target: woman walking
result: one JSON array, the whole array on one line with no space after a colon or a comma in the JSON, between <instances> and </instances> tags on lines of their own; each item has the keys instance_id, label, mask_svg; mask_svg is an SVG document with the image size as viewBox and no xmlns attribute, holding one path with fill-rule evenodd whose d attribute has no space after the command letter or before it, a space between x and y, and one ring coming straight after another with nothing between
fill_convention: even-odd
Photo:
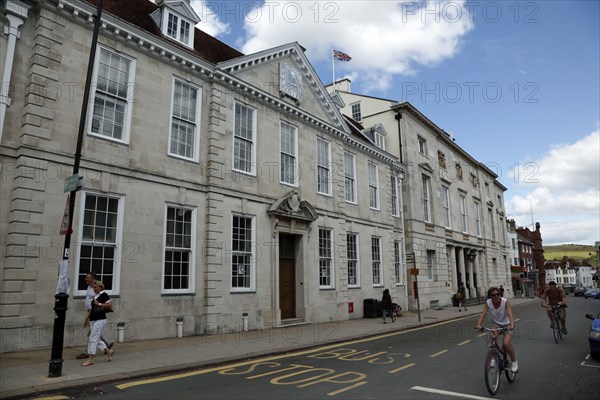
<instances>
[{"instance_id":1,"label":"woman walking","mask_svg":"<svg viewBox=\"0 0 600 400\"><path fill-rule=\"evenodd\" d=\"M114 352L106 346L106 344L100 339L106 326L106 312L110 312L112 305L110 298L104 290L104 286L101 281L95 280L92 286L95 293L91 308L88 312L88 315L84 321L84 328L87 328L88 322L90 326L90 331L87 350L88 354L88 359L81 366L89 366L93 364L93 359L97 349L108 355L108 361L112 360Z\"/></svg>"}]
</instances>

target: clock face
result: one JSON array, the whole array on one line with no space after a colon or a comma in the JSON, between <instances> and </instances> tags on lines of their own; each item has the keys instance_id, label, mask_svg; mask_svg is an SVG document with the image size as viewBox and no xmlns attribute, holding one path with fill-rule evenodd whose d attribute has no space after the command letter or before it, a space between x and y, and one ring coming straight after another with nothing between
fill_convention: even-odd
<instances>
[{"instance_id":1,"label":"clock face","mask_svg":"<svg viewBox=\"0 0 600 400\"><path fill-rule=\"evenodd\" d=\"M287 64L281 61L280 66L280 91L285 95L289 96L297 101L301 101L302 95L302 76L298 70Z\"/></svg>"}]
</instances>

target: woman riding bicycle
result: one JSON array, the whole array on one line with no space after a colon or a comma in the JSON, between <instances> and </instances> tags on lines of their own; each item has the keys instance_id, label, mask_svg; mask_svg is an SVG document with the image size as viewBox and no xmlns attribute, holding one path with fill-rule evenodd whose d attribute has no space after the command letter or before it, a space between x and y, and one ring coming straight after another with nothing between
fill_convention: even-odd
<instances>
[{"instance_id":1,"label":"woman riding bicycle","mask_svg":"<svg viewBox=\"0 0 600 400\"><path fill-rule=\"evenodd\" d=\"M488 299L485 304L475 329L480 329L485 317L489 314L491 321L499 327L505 327L509 330L504 334L503 341L503 348L508 354L512 360L511 371L516 373L518 370L518 365L516 356L511 342L514 328L514 319L511 307L509 301L505 298L501 297L499 289L496 287L491 287L488 291Z\"/></svg>"},{"instance_id":2,"label":"woman riding bicycle","mask_svg":"<svg viewBox=\"0 0 600 400\"><path fill-rule=\"evenodd\" d=\"M557 309L563 335L567 335L566 322L566 297L562 288L558 287L555 281L550 281L548 287L544 291L541 297L542 301L542 307L546 308L548 317L551 321L551 328L554 329L554 319L552 313L552 306L562 306Z\"/></svg>"}]
</instances>

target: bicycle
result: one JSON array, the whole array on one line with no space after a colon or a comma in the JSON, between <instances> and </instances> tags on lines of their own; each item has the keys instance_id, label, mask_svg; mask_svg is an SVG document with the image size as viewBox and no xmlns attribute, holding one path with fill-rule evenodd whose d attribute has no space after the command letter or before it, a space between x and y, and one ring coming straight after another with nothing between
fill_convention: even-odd
<instances>
[{"instance_id":1,"label":"bicycle","mask_svg":"<svg viewBox=\"0 0 600 400\"><path fill-rule=\"evenodd\" d=\"M553 327L552 327L554 339L557 344L559 343L559 337L562 341L563 337L563 334L561 328L561 324L559 315L558 310L559 308L564 307L564 304L560 304L556 305L551 305L552 311L552 315Z\"/></svg>"},{"instance_id":2,"label":"bicycle","mask_svg":"<svg viewBox=\"0 0 600 400\"><path fill-rule=\"evenodd\" d=\"M500 379L500 375L504 372L509 383L513 383L516 378L516 372L511 371L512 360L505 350L500 348L497 341L497 337L506 333L508 329L504 327L500 328L489 328L483 327L478 331L486 333L488 342L488 352L485 359L484 372L485 381L488 392L492 395L494 395L498 392Z\"/></svg>"}]
</instances>

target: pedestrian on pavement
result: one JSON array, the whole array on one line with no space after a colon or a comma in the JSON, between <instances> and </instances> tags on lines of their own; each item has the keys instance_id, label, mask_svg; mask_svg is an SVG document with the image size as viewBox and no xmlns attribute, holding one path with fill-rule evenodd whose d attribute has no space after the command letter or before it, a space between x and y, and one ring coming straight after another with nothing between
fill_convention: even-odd
<instances>
[{"instance_id":1,"label":"pedestrian on pavement","mask_svg":"<svg viewBox=\"0 0 600 400\"><path fill-rule=\"evenodd\" d=\"M508 300L500 296L499 288L495 287L488 288L488 298L484 305L483 309L475 328L480 330L485 317L489 314L489 318L493 323L499 327L504 327L509 330L504 334L502 347L508 354L512 360L511 369L512 372L518 372L518 362L511 342L514 330L514 319L511 306Z\"/></svg>"},{"instance_id":2,"label":"pedestrian on pavement","mask_svg":"<svg viewBox=\"0 0 600 400\"><path fill-rule=\"evenodd\" d=\"M500 285L499 290L500 296L503 297L504 297L504 293L505 291L502 285Z\"/></svg>"},{"instance_id":3,"label":"pedestrian on pavement","mask_svg":"<svg viewBox=\"0 0 600 400\"><path fill-rule=\"evenodd\" d=\"M97 276L92 270L86 274L85 279L86 285L87 283L86 298L84 304L85 309L84 328L87 326L86 319L89 318L89 312L92 308L92 303L96 294L93 288L94 281L98 280ZM79 359L84 359L88 358L87 348L75 358ZM113 342L109 343L103 336L100 338L110 350L113 346ZM89 339L90 332L89 329L87 335Z\"/></svg>"},{"instance_id":4,"label":"pedestrian on pavement","mask_svg":"<svg viewBox=\"0 0 600 400\"><path fill-rule=\"evenodd\" d=\"M104 290L104 286L102 282L98 280L95 280L92 286L95 293L95 296L92 302L92 307L88 314L88 316L84 322L84 327L87 327L89 321L90 329L90 334L88 340L88 349L87 347L88 359L81 366L89 366L93 364L93 359L97 349L107 354L109 363L111 361L114 354L114 352L106 346L105 342L100 339L106 325L106 312L109 312L112 308L112 304L109 296Z\"/></svg>"},{"instance_id":5,"label":"pedestrian on pavement","mask_svg":"<svg viewBox=\"0 0 600 400\"><path fill-rule=\"evenodd\" d=\"M381 300L381 305L383 313L383 322L385 325L386 321L386 317L389 315L391 318L394 323L396 318L395 318L392 300L389 290L390 289L385 289L383 293L382 302Z\"/></svg>"},{"instance_id":6,"label":"pedestrian on pavement","mask_svg":"<svg viewBox=\"0 0 600 400\"><path fill-rule=\"evenodd\" d=\"M459 311L462 311L461 308L464 307L464 310L467 311L466 302L466 289L463 283L464 282L460 282L458 288L458 290L456 296L457 299L459 304Z\"/></svg>"}]
</instances>

